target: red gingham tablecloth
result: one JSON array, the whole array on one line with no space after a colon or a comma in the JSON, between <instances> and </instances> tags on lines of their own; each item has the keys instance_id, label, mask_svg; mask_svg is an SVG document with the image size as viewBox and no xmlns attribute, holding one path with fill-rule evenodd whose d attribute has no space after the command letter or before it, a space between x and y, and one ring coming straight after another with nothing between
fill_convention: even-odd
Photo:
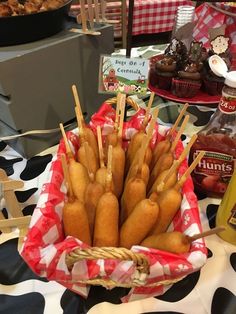
<instances>
[{"instance_id":1,"label":"red gingham tablecloth","mask_svg":"<svg viewBox=\"0 0 236 314\"><path fill-rule=\"evenodd\" d=\"M234 60L233 64L235 69L236 57L236 15L234 17L223 13L212 7L208 3L204 3L196 9L195 21L196 23L193 35L195 40L203 42L204 46L208 49L210 47L209 36L208 32L209 28L216 28L226 24L226 28L225 35L230 37L230 49ZM228 11L234 14L236 14L236 6L229 5L228 3L215 3L214 5L218 8Z\"/></svg>"},{"instance_id":2,"label":"red gingham tablecloth","mask_svg":"<svg viewBox=\"0 0 236 314\"><path fill-rule=\"evenodd\" d=\"M193 5L192 1L182 0L134 0L133 25L132 35L149 34L170 31L173 29L174 21L178 6L185 5Z\"/></svg>"}]
</instances>

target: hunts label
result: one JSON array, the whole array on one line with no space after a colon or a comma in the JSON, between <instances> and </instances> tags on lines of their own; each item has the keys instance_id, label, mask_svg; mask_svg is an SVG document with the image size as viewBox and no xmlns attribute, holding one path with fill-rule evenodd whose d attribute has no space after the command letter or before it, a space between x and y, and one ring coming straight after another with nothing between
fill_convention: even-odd
<instances>
[{"instance_id":1,"label":"hunts label","mask_svg":"<svg viewBox=\"0 0 236 314\"><path fill-rule=\"evenodd\" d=\"M224 177L231 176L232 176L234 169L234 161L233 156L225 154L210 151L206 151L205 155L203 157L196 167L194 172L197 174L212 175L219 175ZM194 154L193 158L195 159L198 154L201 151L197 150Z\"/></svg>"}]
</instances>

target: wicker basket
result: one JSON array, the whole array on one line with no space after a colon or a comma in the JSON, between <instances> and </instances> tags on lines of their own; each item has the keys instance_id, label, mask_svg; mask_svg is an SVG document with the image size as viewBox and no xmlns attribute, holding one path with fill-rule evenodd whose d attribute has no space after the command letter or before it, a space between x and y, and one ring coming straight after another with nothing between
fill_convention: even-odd
<instances>
[{"instance_id":1,"label":"wicker basket","mask_svg":"<svg viewBox=\"0 0 236 314\"><path fill-rule=\"evenodd\" d=\"M119 287L133 288L128 296L124 297L123 301L127 301L132 300L132 296L136 293L136 297L141 298L161 294L165 292L159 288L175 283L180 280L188 274L200 268L189 267L190 262L186 260L185 267L179 271L171 270L171 265L167 265L168 260L174 260L178 261L179 257L174 254L145 248L140 246L136 246L129 250L125 248L117 247L89 247L77 239L70 237L64 238L61 221L58 217L63 205L63 197L61 194L63 179L61 163L58 157L61 153L65 151L64 142L61 141L56 158L53 162L49 175L49 182L45 184L42 190L39 201L32 218L28 234L24 243L21 254L30 267L39 275L58 282L70 289L85 296L83 289L79 289L85 285L100 285L108 288ZM91 127L100 119L107 115L110 122L112 107L116 102L116 98L112 98L105 102L96 114L92 116L90 123ZM130 96L127 100L128 104L137 111L133 118L129 121L124 123L124 128L140 124L141 119L144 115L145 109L140 109ZM196 213L198 210L191 183L185 190L187 199L194 204L194 217L197 217ZM76 136L74 132L68 132L67 137L77 150ZM202 242L202 250L203 260L201 261L202 265L205 263L206 251L204 242ZM155 269L157 260L164 275L160 275L159 269L155 278ZM183 149L181 141L177 147L176 154L179 156ZM180 169L183 173L187 166L187 162ZM193 223L198 225L201 231L200 219ZM167 261L165 267L161 265L162 259ZM165 274L164 268L168 270L168 266L170 270L170 274ZM184 263L185 256L180 256L181 263ZM82 274L74 276L77 270ZM125 135L130 132L124 132Z\"/></svg>"}]
</instances>

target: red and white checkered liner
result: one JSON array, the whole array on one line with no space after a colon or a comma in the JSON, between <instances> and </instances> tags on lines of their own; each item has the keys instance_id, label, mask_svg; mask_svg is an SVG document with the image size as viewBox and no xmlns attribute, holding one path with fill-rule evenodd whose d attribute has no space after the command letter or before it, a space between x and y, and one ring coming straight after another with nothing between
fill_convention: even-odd
<instances>
[{"instance_id":1,"label":"red and white checkered liner","mask_svg":"<svg viewBox=\"0 0 236 314\"><path fill-rule=\"evenodd\" d=\"M22 248L21 255L35 273L50 280L55 280L64 286L85 297L89 294L89 286L78 282L95 278L110 278L120 283L128 283L139 275L132 261L104 260L83 260L76 263L70 273L65 262L65 254L76 248L84 248L88 245L72 237L64 238L62 222L62 210L66 196L66 191L60 159L60 154L65 152L64 140L61 140L58 151L52 162L47 181L43 186L37 206L33 214L28 233ZM155 287L146 286L164 280L170 280L183 277L201 268L206 261L207 252L204 241L200 239L193 242L189 253L177 255L158 250L145 248L140 246L133 246L132 250L146 255L150 264L150 271L145 286L133 288L121 301L125 302L163 294L171 285L167 286L160 285ZM184 232L189 235L193 235L202 231L199 215L197 199L193 191L193 184L190 177L183 186L183 199L180 210L175 217L172 224L173 229ZM98 112L93 115L90 123L91 129L96 129L96 125L101 125L103 136L114 123L115 111L110 105L104 103ZM137 131L144 116L144 110L140 109L129 121L124 123L123 141L125 147L133 133ZM167 127L156 125L152 141L152 145L164 137ZM75 151L79 148L78 134L74 131L66 134ZM181 140L177 146L175 153L177 159L184 148ZM184 172L187 166L187 161L184 161L179 170L180 175Z\"/></svg>"}]
</instances>

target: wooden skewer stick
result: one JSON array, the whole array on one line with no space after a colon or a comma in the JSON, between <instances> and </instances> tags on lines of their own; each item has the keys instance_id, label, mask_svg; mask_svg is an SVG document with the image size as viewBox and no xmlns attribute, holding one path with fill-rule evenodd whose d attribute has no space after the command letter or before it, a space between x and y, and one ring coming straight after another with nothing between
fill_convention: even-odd
<instances>
[{"instance_id":1,"label":"wooden skewer stick","mask_svg":"<svg viewBox=\"0 0 236 314\"><path fill-rule=\"evenodd\" d=\"M138 163L137 173L140 173L142 169L142 166L144 161L147 145L148 147L148 141L149 143L147 135L144 135L143 139L141 144L139 157L138 162Z\"/></svg>"},{"instance_id":2,"label":"wooden skewer stick","mask_svg":"<svg viewBox=\"0 0 236 314\"><path fill-rule=\"evenodd\" d=\"M167 181L169 177L173 176L172 175L181 164L187 156L192 146L197 138L197 136L196 134L192 136L188 144L182 152L178 160L174 160L174 161L171 167L164 178L163 177L163 181L157 186L157 192L161 192Z\"/></svg>"},{"instance_id":3,"label":"wooden skewer stick","mask_svg":"<svg viewBox=\"0 0 236 314\"><path fill-rule=\"evenodd\" d=\"M64 176L68 191L68 195L69 199L73 199L74 197L73 188L72 190L72 185L69 173L68 166L66 159L66 157L63 153L61 156L61 160L63 172Z\"/></svg>"},{"instance_id":4,"label":"wooden skewer stick","mask_svg":"<svg viewBox=\"0 0 236 314\"><path fill-rule=\"evenodd\" d=\"M87 158L87 169L89 177L92 182L94 181L94 174L91 169L91 165L90 158ZM89 145L87 141L85 141L84 144L86 156L89 156L89 151L88 149Z\"/></svg>"},{"instance_id":5,"label":"wooden skewer stick","mask_svg":"<svg viewBox=\"0 0 236 314\"><path fill-rule=\"evenodd\" d=\"M87 0L88 8L88 14L90 27L93 32L94 30L94 13L92 0Z\"/></svg>"},{"instance_id":6,"label":"wooden skewer stick","mask_svg":"<svg viewBox=\"0 0 236 314\"><path fill-rule=\"evenodd\" d=\"M101 13L102 21L105 22L106 22L105 12L106 8L106 4L105 0L101 0Z\"/></svg>"},{"instance_id":7,"label":"wooden skewer stick","mask_svg":"<svg viewBox=\"0 0 236 314\"><path fill-rule=\"evenodd\" d=\"M82 28L82 30L85 34L88 31L87 26L86 10L85 9L85 1L83 0L78 1L80 2L81 18Z\"/></svg>"},{"instance_id":8,"label":"wooden skewer stick","mask_svg":"<svg viewBox=\"0 0 236 314\"><path fill-rule=\"evenodd\" d=\"M83 142L84 139L84 131L83 124L81 118L81 116L79 112L79 109L76 105L75 110L75 112L78 125L80 140L81 138Z\"/></svg>"},{"instance_id":9,"label":"wooden skewer stick","mask_svg":"<svg viewBox=\"0 0 236 314\"><path fill-rule=\"evenodd\" d=\"M111 190L112 182L112 152L113 148L112 145L109 145L108 150L108 155L107 170L107 174L105 187L106 191L110 191Z\"/></svg>"},{"instance_id":10,"label":"wooden skewer stick","mask_svg":"<svg viewBox=\"0 0 236 314\"><path fill-rule=\"evenodd\" d=\"M120 97L119 103L120 111L120 117L119 126L118 135L118 139L122 139L123 126L124 118L125 109L126 101L126 96L125 94L121 94Z\"/></svg>"},{"instance_id":11,"label":"wooden skewer stick","mask_svg":"<svg viewBox=\"0 0 236 314\"><path fill-rule=\"evenodd\" d=\"M79 115L82 122L84 121L83 115L82 111L79 97L78 92L76 86L77 85L72 85L72 91L75 103L75 105L78 109Z\"/></svg>"},{"instance_id":12,"label":"wooden skewer stick","mask_svg":"<svg viewBox=\"0 0 236 314\"><path fill-rule=\"evenodd\" d=\"M138 168L137 172L140 172L142 168L142 165L144 161L146 151L152 137L153 131L157 117L159 112L159 108L157 107L156 107L153 112L153 114L148 130L146 137L145 135L144 137L141 144L140 153L138 163Z\"/></svg>"},{"instance_id":13,"label":"wooden skewer stick","mask_svg":"<svg viewBox=\"0 0 236 314\"><path fill-rule=\"evenodd\" d=\"M198 239L208 236L219 233L226 230L227 229L223 226L219 226L204 232L191 236L186 236L188 242L190 242L190 243Z\"/></svg>"},{"instance_id":14,"label":"wooden skewer stick","mask_svg":"<svg viewBox=\"0 0 236 314\"><path fill-rule=\"evenodd\" d=\"M118 93L117 96L116 108L116 112L114 126L114 130L117 131L118 129L119 120L120 110L120 101L121 93Z\"/></svg>"},{"instance_id":15,"label":"wooden skewer stick","mask_svg":"<svg viewBox=\"0 0 236 314\"><path fill-rule=\"evenodd\" d=\"M178 116L174 124L170 130L167 136L170 137L172 136L176 129L180 121L184 115L189 105L187 102L183 107Z\"/></svg>"},{"instance_id":16,"label":"wooden skewer stick","mask_svg":"<svg viewBox=\"0 0 236 314\"><path fill-rule=\"evenodd\" d=\"M99 7L98 0L94 0L94 4L95 18L96 23L99 23L100 22L99 17Z\"/></svg>"},{"instance_id":17,"label":"wooden skewer stick","mask_svg":"<svg viewBox=\"0 0 236 314\"><path fill-rule=\"evenodd\" d=\"M155 124L158 116L159 110L159 109L157 106L153 111L153 115L149 126L147 132L148 142L150 141L152 137Z\"/></svg>"},{"instance_id":18,"label":"wooden skewer stick","mask_svg":"<svg viewBox=\"0 0 236 314\"><path fill-rule=\"evenodd\" d=\"M197 134L194 134L191 138L189 142L182 152L178 160L177 159L177 164L178 166L182 163L189 153L190 150L192 146L196 140L197 138Z\"/></svg>"},{"instance_id":19,"label":"wooden skewer stick","mask_svg":"<svg viewBox=\"0 0 236 314\"><path fill-rule=\"evenodd\" d=\"M73 157L72 151L69 144L64 128L62 123L59 124L62 135L65 143L66 153L68 156L69 157Z\"/></svg>"},{"instance_id":20,"label":"wooden skewer stick","mask_svg":"<svg viewBox=\"0 0 236 314\"><path fill-rule=\"evenodd\" d=\"M188 123L189 117L189 115L185 116L184 120L172 144L170 150L170 152L174 152L175 149L182 134L185 128L187 123Z\"/></svg>"},{"instance_id":21,"label":"wooden skewer stick","mask_svg":"<svg viewBox=\"0 0 236 314\"><path fill-rule=\"evenodd\" d=\"M148 120L150 111L155 95L154 91L153 93L152 91L149 99L148 106L147 105L145 116L143 122L143 127L146 127L148 123Z\"/></svg>"},{"instance_id":22,"label":"wooden skewer stick","mask_svg":"<svg viewBox=\"0 0 236 314\"><path fill-rule=\"evenodd\" d=\"M197 156L192 163L187 169L176 184L175 187L175 189L179 189L181 188L188 177L195 168L202 158L204 156L205 152L206 151L201 151Z\"/></svg>"},{"instance_id":23,"label":"wooden skewer stick","mask_svg":"<svg viewBox=\"0 0 236 314\"><path fill-rule=\"evenodd\" d=\"M101 127L99 126L97 126L97 134L98 144L99 156L100 168L101 168L105 167L104 160L103 146L102 142Z\"/></svg>"}]
</instances>

